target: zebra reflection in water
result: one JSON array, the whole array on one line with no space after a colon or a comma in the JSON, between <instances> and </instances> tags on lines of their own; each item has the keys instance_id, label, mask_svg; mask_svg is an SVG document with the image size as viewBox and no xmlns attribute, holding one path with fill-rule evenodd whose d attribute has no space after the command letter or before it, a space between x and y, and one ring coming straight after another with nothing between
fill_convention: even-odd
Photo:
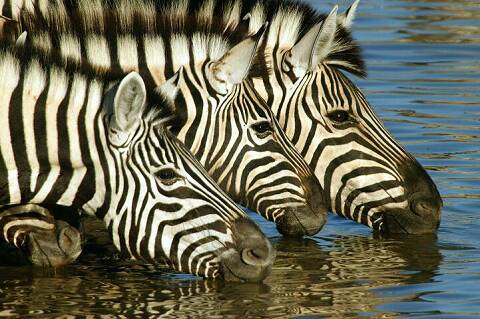
<instances>
[{"instance_id":1,"label":"zebra reflection in water","mask_svg":"<svg viewBox=\"0 0 480 319\"><path fill-rule=\"evenodd\" d=\"M107 311L111 315L155 317L176 318L189 317L196 318L249 316L253 318L264 317L282 317L298 315L314 315L330 317L358 317L359 313L379 313L378 306L390 302L416 300L419 295L406 292L402 295L384 296L378 290L390 287L432 282L442 260L442 256L439 252L436 239L432 237L412 238L400 240L353 236L328 238L320 243L310 239L301 240L281 239L276 243L278 255L271 276L259 285L230 284L226 285L218 282L193 280L189 278L173 277L144 266L138 266L130 271L128 261L118 261L114 251L108 248L108 237L104 232L88 231L96 237L91 239L91 244L86 246L86 254L80 261L80 267L70 270L52 283L50 278L39 278L25 284L24 291L31 291L31 285L38 285L41 291L54 291L58 285L65 284L70 292L80 295L75 299L82 303L82 312L78 311L77 316L95 311ZM57 300L42 292L35 296L56 310ZM4 292L10 294L14 288L8 288ZM394 316L394 312L381 312Z\"/></svg>"}]
</instances>

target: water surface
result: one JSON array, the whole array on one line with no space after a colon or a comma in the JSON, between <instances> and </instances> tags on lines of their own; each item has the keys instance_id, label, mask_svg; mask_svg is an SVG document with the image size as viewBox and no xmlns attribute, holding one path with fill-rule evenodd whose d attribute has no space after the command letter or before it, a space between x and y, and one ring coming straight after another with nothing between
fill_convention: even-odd
<instances>
[{"instance_id":1,"label":"water surface","mask_svg":"<svg viewBox=\"0 0 480 319\"><path fill-rule=\"evenodd\" d=\"M286 318L290 317L327 318L369 317L374 318L480 318L480 221L478 217L480 202L480 1L452 0L422 1L406 0L392 1L362 0L353 29L364 50L370 77L366 79L355 79L395 137L425 166L438 186L444 201L442 223L437 236L402 238L377 238L366 227L332 216L320 235L302 240L288 240L280 237L273 226L254 216L278 248L278 257L271 275L263 284L234 284L203 280L190 276L170 273L166 270L119 259L110 251L89 248L76 264L56 271L39 269L0 267L0 317L81 317L96 314L106 317L229 318ZM312 0L311 4L327 13L334 3ZM339 7L344 8L350 3L342 0Z\"/></svg>"}]
</instances>

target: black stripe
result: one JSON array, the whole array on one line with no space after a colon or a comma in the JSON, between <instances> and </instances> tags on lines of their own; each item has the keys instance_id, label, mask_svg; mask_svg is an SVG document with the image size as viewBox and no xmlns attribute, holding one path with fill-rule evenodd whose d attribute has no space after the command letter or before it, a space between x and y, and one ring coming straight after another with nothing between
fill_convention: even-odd
<instances>
[{"instance_id":1,"label":"black stripe","mask_svg":"<svg viewBox=\"0 0 480 319\"><path fill-rule=\"evenodd\" d=\"M70 145L68 130L67 126L68 110L69 99L71 94L75 94L78 92L72 92L72 88L73 78L70 76L67 89L63 100L59 105L56 118L57 124L56 131L57 129L57 139L56 143L58 148L58 160L60 164L61 174L57 179L53 187L47 197L47 202L52 204L56 203L67 189L70 181L73 175L73 167L71 162Z\"/></svg>"},{"instance_id":2,"label":"black stripe","mask_svg":"<svg viewBox=\"0 0 480 319\"><path fill-rule=\"evenodd\" d=\"M26 75L26 68L22 66L19 76L18 84L14 90L13 90L9 104L9 121L11 144L13 150L13 154L18 172L18 179L22 201L28 201L31 197L32 194L29 187L23 187L23 185L30 185L31 168L27 156L24 126L22 110L25 106L23 100L24 83ZM32 108L29 112L35 112Z\"/></svg>"},{"instance_id":3,"label":"black stripe","mask_svg":"<svg viewBox=\"0 0 480 319\"><path fill-rule=\"evenodd\" d=\"M90 151L88 143L88 138L86 124L85 120L87 108L91 93L91 82L88 82L85 90L86 98L82 106L77 120L78 130L78 138L81 157L83 163L87 169L84 177L78 188L78 191L72 204L75 207L80 207L94 196L96 186L93 160L90 155Z\"/></svg>"},{"instance_id":4,"label":"black stripe","mask_svg":"<svg viewBox=\"0 0 480 319\"><path fill-rule=\"evenodd\" d=\"M47 141L46 112L46 104L49 90L51 85L50 76L50 72L46 72L46 77L45 82L47 83L42 92L39 96L35 104L34 119L35 142L38 161L39 163L39 170L41 173L37 179L36 187L33 193L38 193L41 188L47 179L48 173L51 169L49 162L48 153Z\"/></svg>"}]
</instances>

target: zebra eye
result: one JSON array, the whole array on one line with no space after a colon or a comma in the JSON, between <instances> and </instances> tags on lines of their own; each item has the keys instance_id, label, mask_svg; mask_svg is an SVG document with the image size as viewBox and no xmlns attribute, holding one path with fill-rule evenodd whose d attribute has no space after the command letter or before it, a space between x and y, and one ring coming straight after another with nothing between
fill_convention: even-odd
<instances>
[{"instance_id":1,"label":"zebra eye","mask_svg":"<svg viewBox=\"0 0 480 319\"><path fill-rule=\"evenodd\" d=\"M168 184L173 184L176 180L180 178L180 177L174 169L170 168L164 168L157 172L156 175L163 183Z\"/></svg>"},{"instance_id":2,"label":"zebra eye","mask_svg":"<svg viewBox=\"0 0 480 319\"><path fill-rule=\"evenodd\" d=\"M351 120L351 118L348 112L343 110L339 110L332 112L327 115L329 119L336 123L344 123Z\"/></svg>"},{"instance_id":3,"label":"zebra eye","mask_svg":"<svg viewBox=\"0 0 480 319\"><path fill-rule=\"evenodd\" d=\"M262 122L256 123L252 125L252 129L259 135L262 137L264 137L273 131L273 129L269 121L263 121Z\"/></svg>"}]
</instances>

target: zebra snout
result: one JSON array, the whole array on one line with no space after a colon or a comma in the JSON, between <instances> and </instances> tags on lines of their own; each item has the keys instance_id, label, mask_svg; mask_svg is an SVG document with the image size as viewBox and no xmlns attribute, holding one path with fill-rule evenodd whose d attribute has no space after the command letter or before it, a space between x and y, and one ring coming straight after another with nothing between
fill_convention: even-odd
<instances>
[{"instance_id":1,"label":"zebra snout","mask_svg":"<svg viewBox=\"0 0 480 319\"><path fill-rule=\"evenodd\" d=\"M277 229L282 235L292 237L312 236L319 232L323 227L326 221L326 210L314 210L308 205L303 205L303 206L287 208L285 212L277 221Z\"/></svg>"},{"instance_id":2,"label":"zebra snout","mask_svg":"<svg viewBox=\"0 0 480 319\"><path fill-rule=\"evenodd\" d=\"M405 179L404 186L408 201L408 205L404 212L389 212L385 214L384 219L385 228L391 233L398 233L421 234L435 233L439 226L441 215L441 209L443 205L441 197L434 183L426 171L417 161L414 160L406 164L404 168Z\"/></svg>"},{"instance_id":3,"label":"zebra snout","mask_svg":"<svg viewBox=\"0 0 480 319\"><path fill-rule=\"evenodd\" d=\"M409 196L409 204L405 209L393 210L383 213L383 232L390 234L434 234L440 225L440 220L442 203L440 195L433 193L420 191Z\"/></svg>"},{"instance_id":4,"label":"zebra snout","mask_svg":"<svg viewBox=\"0 0 480 319\"><path fill-rule=\"evenodd\" d=\"M304 190L305 203L300 206L286 208L283 215L276 221L277 225L277 229L282 235L293 237L312 236L319 232L323 227L326 221L327 207L324 197L323 191L317 179L313 176L307 176L302 178L302 182Z\"/></svg>"},{"instance_id":5,"label":"zebra snout","mask_svg":"<svg viewBox=\"0 0 480 319\"><path fill-rule=\"evenodd\" d=\"M235 240L236 247L227 251L220 256L224 279L230 281L237 281L258 282L263 280L270 273L276 254L275 250L268 239L261 231L257 225L248 219L244 218L236 221L232 228Z\"/></svg>"}]
</instances>

